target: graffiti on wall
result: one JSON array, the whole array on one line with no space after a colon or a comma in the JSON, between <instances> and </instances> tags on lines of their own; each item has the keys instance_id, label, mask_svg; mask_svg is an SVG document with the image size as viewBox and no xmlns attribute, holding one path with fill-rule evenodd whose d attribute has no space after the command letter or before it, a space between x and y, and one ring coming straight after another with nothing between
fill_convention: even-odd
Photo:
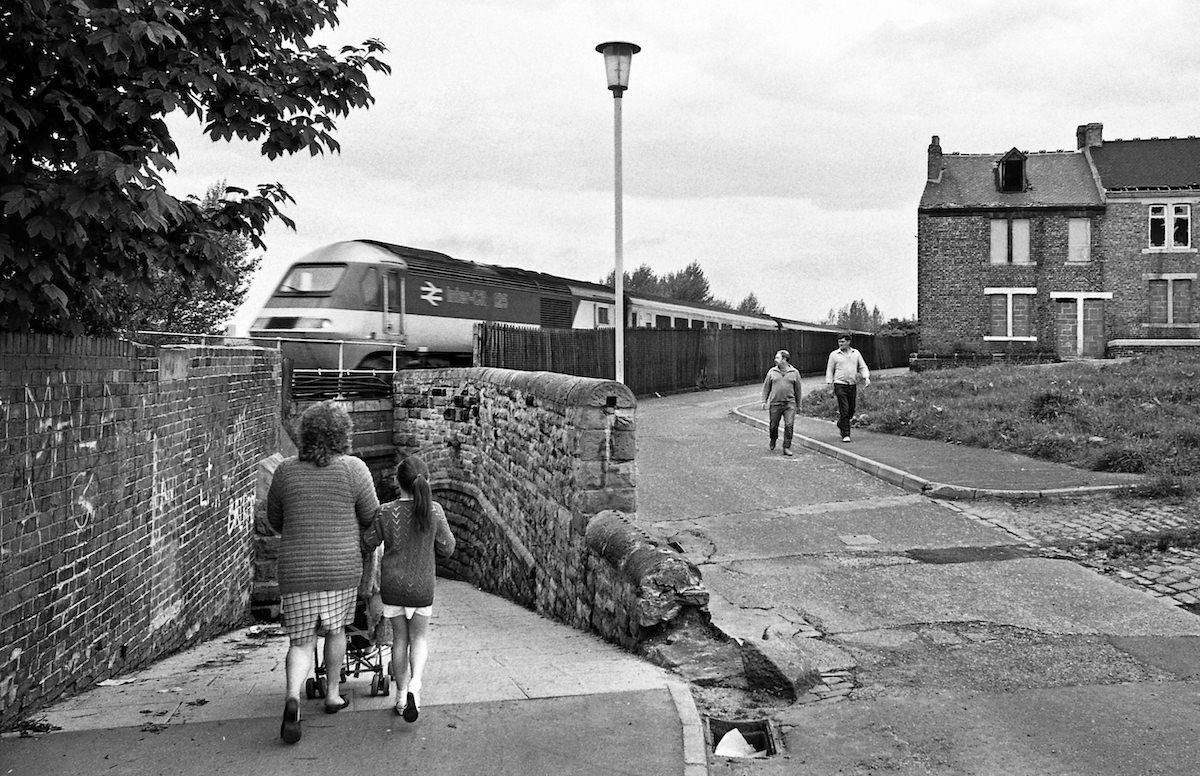
<instances>
[{"instance_id":1,"label":"graffiti on wall","mask_svg":"<svg viewBox=\"0 0 1200 776\"><path fill-rule=\"evenodd\" d=\"M16 404L0 403L5 427L9 429L18 428L26 440L24 454L17 457L14 479L19 495L9 497L10 503L19 502L21 516L25 518L52 510L56 500L53 494L64 493L68 517L80 531L100 518L103 505L97 502L99 486L96 468L105 445L114 446L119 436L116 402L107 383L99 387L100 397L85 397L85 386L69 384L66 372L55 376L47 375L44 385L24 385L24 402ZM7 506L0 500L0 508Z\"/></svg>"}]
</instances>

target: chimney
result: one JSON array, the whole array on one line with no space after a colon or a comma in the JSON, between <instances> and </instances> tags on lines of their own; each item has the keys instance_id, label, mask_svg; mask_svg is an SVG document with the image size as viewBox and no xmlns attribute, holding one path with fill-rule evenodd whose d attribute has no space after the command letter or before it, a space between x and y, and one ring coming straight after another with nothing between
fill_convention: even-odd
<instances>
[{"instance_id":1,"label":"chimney","mask_svg":"<svg viewBox=\"0 0 1200 776\"><path fill-rule=\"evenodd\" d=\"M940 182L941 174L943 166L942 161L942 149L940 145L939 137L934 135L928 149L928 159L927 180L931 182Z\"/></svg>"},{"instance_id":2,"label":"chimney","mask_svg":"<svg viewBox=\"0 0 1200 776\"><path fill-rule=\"evenodd\" d=\"M1081 150L1087 147L1099 147L1103 145L1102 135L1103 123L1090 123L1085 125L1079 125L1076 132L1077 142L1077 150Z\"/></svg>"}]
</instances>

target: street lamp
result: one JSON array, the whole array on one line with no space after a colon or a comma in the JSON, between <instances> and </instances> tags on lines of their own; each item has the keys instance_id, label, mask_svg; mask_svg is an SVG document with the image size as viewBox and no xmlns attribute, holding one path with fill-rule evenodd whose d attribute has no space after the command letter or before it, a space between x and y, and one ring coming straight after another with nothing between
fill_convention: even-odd
<instances>
[{"instance_id":1,"label":"street lamp","mask_svg":"<svg viewBox=\"0 0 1200 776\"><path fill-rule=\"evenodd\" d=\"M614 291L616 311L615 342L615 380L624 384L624 333L625 323L623 269L622 159L621 132L621 109L623 92L628 88L629 70L632 56L641 50L639 46L626 42L606 42L595 47L604 57L609 90L613 92L614 102L615 193L615 260Z\"/></svg>"}]
</instances>

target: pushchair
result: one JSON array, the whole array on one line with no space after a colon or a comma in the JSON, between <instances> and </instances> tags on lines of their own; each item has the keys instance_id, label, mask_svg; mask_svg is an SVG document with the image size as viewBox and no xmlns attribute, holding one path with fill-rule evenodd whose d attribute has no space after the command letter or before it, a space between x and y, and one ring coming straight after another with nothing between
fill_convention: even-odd
<instances>
[{"instance_id":1,"label":"pushchair","mask_svg":"<svg viewBox=\"0 0 1200 776\"><path fill-rule=\"evenodd\" d=\"M364 558L364 571L357 598L353 620L345 629L346 643L344 663L340 668L339 682L345 682L349 675L357 678L364 673L371 673L370 696L385 696L390 694L390 635L378 609L372 612L371 599L378 594L379 564L383 549L381 545L376 551ZM314 675L306 679L305 690L308 699L327 697L329 667L324 665L323 650L318 648L320 642L314 642Z\"/></svg>"}]
</instances>

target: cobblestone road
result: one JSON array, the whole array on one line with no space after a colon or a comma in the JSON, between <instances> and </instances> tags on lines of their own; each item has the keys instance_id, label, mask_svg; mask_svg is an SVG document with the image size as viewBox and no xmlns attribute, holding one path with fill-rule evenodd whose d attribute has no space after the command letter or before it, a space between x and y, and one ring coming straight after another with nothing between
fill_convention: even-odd
<instances>
[{"instance_id":1,"label":"cobblestone road","mask_svg":"<svg viewBox=\"0 0 1200 776\"><path fill-rule=\"evenodd\" d=\"M1165 549L1142 552L1111 552L1109 546L1138 539L1200 529L1200 504L1193 502L1174 502L1128 498L1098 497L1079 501L1018 502L981 501L944 503L968 516L1006 530L1049 556L1071 559L1130 586L1200 612L1200 546L1171 546Z\"/></svg>"}]
</instances>

